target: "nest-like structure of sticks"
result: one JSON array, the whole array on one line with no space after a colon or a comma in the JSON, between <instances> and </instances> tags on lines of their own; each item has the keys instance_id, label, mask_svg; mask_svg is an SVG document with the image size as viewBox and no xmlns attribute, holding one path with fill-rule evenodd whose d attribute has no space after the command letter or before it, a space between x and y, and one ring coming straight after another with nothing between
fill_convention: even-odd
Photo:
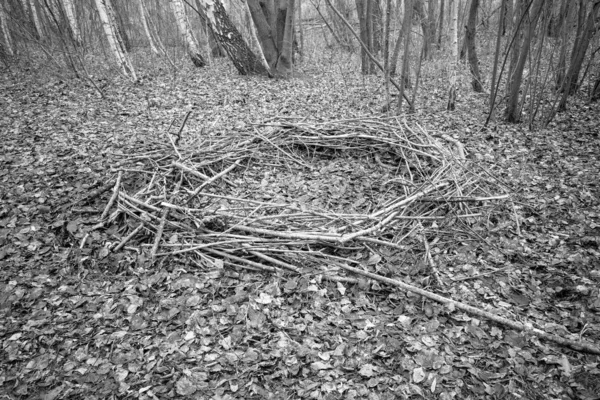
<instances>
[{"instance_id":1,"label":"nest-like structure of sticks","mask_svg":"<svg viewBox=\"0 0 600 400\"><path fill-rule=\"evenodd\" d=\"M459 142L447 136L435 138L420 128L414 129L393 119L372 118L311 123L292 121L251 125L234 136L201 135L188 138L179 146L179 138L171 135L151 150L128 156L119 167L124 177L117 196L118 214L130 220L119 248L126 244L151 253L151 258L178 257L205 269L229 266L268 271L282 270L328 274L341 263L376 263L416 254L430 258L429 244L445 235L452 237L454 227L464 235L465 227L487 214L498 199L504 198L498 187L479 175L465 157L465 151Z\"/></svg>"}]
</instances>

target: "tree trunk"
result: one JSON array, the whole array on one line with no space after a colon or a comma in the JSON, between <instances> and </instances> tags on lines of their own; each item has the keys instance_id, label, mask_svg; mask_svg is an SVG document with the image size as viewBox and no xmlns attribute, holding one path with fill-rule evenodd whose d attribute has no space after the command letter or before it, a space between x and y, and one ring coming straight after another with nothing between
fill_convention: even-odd
<instances>
[{"instance_id":1,"label":"tree trunk","mask_svg":"<svg viewBox=\"0 0 600 400\"><path fill-rule=\"evenodd\" d=\"M222 46L235 67L241 75L258 74L270 76L270 71L267 70L256 55L251 50L237 29L230 20L220 0L199 0L204 12L218 41Z\"/></svg>"},{"instance_id":2,"label":"tree trunk","mask_svg":"<svg viewBox=\"0 0 600 400\"><path fill-rule=\"evenodd\" d=\"M277 70L278 74L285 77L289 76L292 72L293 61L292 58L293 54L294 28L294 16L295 0L288 0L287 5L284 36L279 58L277 64Z\"/></svg>"},{"instance_id":3,"label":"tree trunk","mask_svg":"<svg viewBox=\"0 0 600 400\"><path fill-rule=\"evenodd\" d=\"M36 34L38 39L42 39L44 36L44 32L43 27L41 23L36 5L34 0L28 0L29 8L29 9L31 13L31 19L32 19Z\"/></svg>"},{"instance_id":4,"label":"tree trunk","mask_svg":"<svg viewBox=\"0 0 600 400\"><path fill-rule=\"evenodd\" d=\"M402 108L402 104L404 96L405 87L408 80L408 64L410 41L412 22L413 0L405 0L405 12L403 24L404 53L403 57L401 77L400 88L398 99L398 112L400 112Z\"/></svg>"},{"instance_id":5,"label":"tree trunk","mask_svg":"<svg viewBox=\"0 0 600 400\"><path fill-rule=\"evenodd\" d=\"M452 0L451 9L450 34L451 40L451 53L452 55L450 69L450 78L448 96L447 110L451 111L455 110L456 104L456 95L457 73L458 51L458 0Z\"/></svg>"},{"instance_id":6,"label":"tree trunk","mask_svg":"<svg viewBox=\"0 0 600 400\"><path fill-rule=\"evenodd\" d=\"M414 11L419 20L421 27L423 37L422 52L422 58L429 58L429 51L430 33L428 19L426 14L424 8L423 0L414 0Z\"/></svg>"},{"instance_id":7,"label":"tree trunk","mask_svg":"<svg viewBox=\"0 0 600 400\"><path fill-rule=\"evenodd\" d=\"M515 0L509 0L505 2L504 16L503 21L503 28L502 35L504 36L506 33L511 31L513 27L513 16L514 12L513 1Z\"/></svg>"},{"instance_id":8,"label":"tree trunk","mask_svg":"<svg viewBox=\"0 0 600 400\"><path fill-rule=\"evenodd\" d=\"M62 3L65 14L69 23L72 38L77 46L82 46L82 41L81 33L79 25L75 11L73 0L62 0Z\"/></svg>"},{"instance_id":9,"label":"tree trunk","mask_svg":"<svg viewBox=\"0 0 600 400\"><path fill-rule=\"evenodd\" d=\"M556 74L555 79L556 89L560 89L564 81L565 76L566 72L566 63L567 51L569 40L568 30L566 21L570 20L571 13L574 9L574 7L569 7L571 0L563 0L561 6L561 11L568 15L564 16L562 25L560 29L560 47L559 58L557 63Z\"/></svg>"},{"instance_id":10,"label":"tree trunk","mask_svg":"<svg viewBox=\"0 0 600 400\"><path fill-rule=\"evenodd\" d=\"M257 0L247 0L247 4L249 9L257 31L258 39L259 39L264 56L270 68L275 68L278 58L278 52L269 21L271 14L267 7L267 12L265 13L264 9Z\"/></svg>"},{"instance_id":11,"label":"tree trunk","mask_svg":"<svg viewBox=\"0 0 600 400\"><path fill-rule=\"evenodd\" d=\"M500 13L498 21L498 25L495 48L494 59L490 89L489 110L488 116L485 123L486 127L493 115L499 82L497 82L498 68L501 43L501 38L504 34L505 22L506 2L511 0L502 0L500 8Z\"/></svg>"},{"instance_id":12,"label":"tree trunk","mask_svg":"<svg viewBox=\"0 0 600 400\"><path fill-rule=\"evenodd\" d=\"M470 66L470 71L472 75L472 87L475 92L479 93L483 92L483 87L482 85L478 59L476 51L476 43L475 39L476 33L476 23L479 4L479 0L471 0L468 19L466 29L465 41L467 46L469 66Z\"/></svg>"},{"instance_id":13,"label":"tree trunk","mask_svg":"<svg viewBox=\"0 0 600 400\"><path fill-rule=\"evenodd\" d=\"M429 32L427 53L425 58L430 58L431 52L431 47L434 43L436 39L436 11L437 0L428 0L427 16L428 22L428 32Z\"/></svg>"},{"instance_id":14,"label":"tree trunk","mask_svg":"<svg viewBox=\"0 0 600 400\"><path fill-rule=\"evenodd\" d=\"M561 88L563 92L558 108L559 111L564 111L566 108L567 97L575 93L579 87L579 76L587 50L590 41L596 30L595 23L600 6L600 0L594 0L592 7L588 14L585 24L580 31L578 28L578 33L580 32L576 38L571 56L569 68Z\"/></svg>"},{"instance_id":15,"label":"tree trunk","mask_svg":"<svg viewBox=\"0 0 600 400\"><path fill-rule=\"evenodd\" d=\"M373 23L372 0L356 0L357 13L359 22L360 39L366 48L361 47L361 70L362 74L367 75L374 72L373 62L368 55L368 51L373 54Z\"/></svg>"},{"instance_id":16,"label":"tree trunk","mask_svg":"<svg viewBox=\"0 0 600 400\"><path fill-rule=\"evenodd\" d=\"M182 0L171 0L171 5L183 42L185 43L188 54L193 63L197 67L204 67L206 63L199 50L199 46L191 30Z\"/></svg>"},{"instance_id":17,"label":"tree trunk","mask_svg":"<svg viewBox=\"0 0 600 400\"><path fill-rule=\"evenodd\" d=\"M146 36L148 40L151 50L155 55L160 53L157 46L154 41L150 29L148 22L148 14L143 2L143 0L138 0L139 14L140 14L139 19L141 20L143 29Z\"/></svg>"},{"instance_id":18,"label":"tree trunk","mask_svg":"<svg viewBox=\"0 0 600 400\"><path fill-rule=\"evenodd\" d=\"M271 68L266 60L257 32L256 25L252 22L253 20L252 14L249 8L249 5L247 1L241 0L244 5L244 11L245 17L247 21L252 46L257 49L257 56L261 61L266 68Z\"/></svg>"},{"instance_id":19,"label":"tree trunk","mask_svg":"<svg viewBox=\"0 0 600 400\"><path fill-rule=\"evenodd\" d=\"M130 77L133 81L137 81L137 77L135 71L127 53L118 29L114 11L110 0L95 0L96 7L109 45L118 64L124 74Z\"/></svg>"},{"instance_id":20,"label":"tree trunk","mask_svg":"<svg viewBox=\"0 0 600 400\"><path fill-rule=\"evenodd\" d=\"M14 56L14 47L10 31L8 24L7 12L3 3L0 1L0 29L4 45L2 46L6 55L10 56Z\"/></svg>"},{"instance_id":21,"label":"tree trunk","mask_svg":"<svg viewBox=\"0 0 600 400\"><path fill-rule=\"evenodd\" d=\"M440 13L439 24L437 42L438 49L441 48L444 24L445 4L445 0L441 0L440 5Z\"/></svg>"},{"instance_id":22,"label":"tree trunk","mask_svg":"<svg viewBox=\"0 0 600 400\"><path fill-rule=\"evenodd\" d=\"M529 10L524 6L521 11L529 15L524 17L530 19L529 23L523 28L524 34L522 45L518 51L518 55L513 72L509 75L508 88L508 94L506 114L506 121L512 123L520 122L520 111L518 105L519 92L521 85L524 67L529 54L529 50L531 43L531 37L533 36L541 11L543 4L545 0L534 0Z\"/></svg>"}]
</instances>

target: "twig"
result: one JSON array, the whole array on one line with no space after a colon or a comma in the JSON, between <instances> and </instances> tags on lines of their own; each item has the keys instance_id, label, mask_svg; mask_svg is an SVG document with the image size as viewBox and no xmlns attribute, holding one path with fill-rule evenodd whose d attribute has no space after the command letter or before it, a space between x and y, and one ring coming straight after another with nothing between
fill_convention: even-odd
<instances>
[{"instance_id":1,"label":"twig","mask_svg":"<svg viewBox=\"0 0 600 400\"><path fill-rule=\"evenodd\" d=\"M369 272L346 265L339 265L343 268L351 272L395 286L407 291L418 294L425 297L443 304L463 310L471 314L477 315L507 326L518 331L526 332L538 337L563 345L568 346L578 351L583 351L595 354L600 355L600 347L592 343L577 341L564 338L533 327L530 322L526 324L511 320L452 299L444 297L400 281Z\"/></svg>"},{"instance_id":2,"label":"twig","mask_svg":"<svg viewBox=\"0 0 600 400\"><path fill-rule=\"evenodd\" d=\"M115 201L118 196L119 191L122 177L123 173L122 171L119 171L118 175L117 180L114 187L113 194L110 199L105 208L100 218L100 220L104 220L106 216L107 216L110 209L113 205Z\"/></svg>"},{"instance_id":3,"label":"twig","mask_svg":"<svg viewBox=\"0 0 600 400\"><path fill-rule=\"evenodd\" d=\"M144 223L142 222L126 237L111 251L116 252L118 251L126 245L129 241L131 239L144 227Z\"/></svg>"},{"instance_id":4,"label":"twig","mask_svg":"<svg viewBox=\"0 0 600 400\"><path fill-rule=\"evenodd\" d=\"M236 162L218 174L214 176L205 182L192 192L188 198L185 203L187 204L188 203L200 193L202 189L216 180L225 175L235 168L240 164L241 160L236 160Z\"/></svg>"}]
</instances>

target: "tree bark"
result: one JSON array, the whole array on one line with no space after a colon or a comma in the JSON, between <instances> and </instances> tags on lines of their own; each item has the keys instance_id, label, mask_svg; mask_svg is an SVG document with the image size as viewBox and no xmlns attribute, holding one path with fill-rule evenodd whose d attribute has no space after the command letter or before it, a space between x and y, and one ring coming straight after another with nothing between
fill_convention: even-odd
<instances>
[{"instance_id":1,"label":"tree bark","mask_svg":"<svg viewBox=\"0 0 600 400\"><path fill-rule=\"evenodd\" d=\"M189 56L193 63L197 67L205 67L206 62L200 52L198 43L192 33L182 0L171 0L171 5L182 38L185 44Z\"/></svg>"},{"instance_id":2,"label":"tree bark","mask_svg":"<svg viewBox=\"0 0 600 400\"><path fill-rule=\"evenodd\" d=\"M222 46L235 67L241 75L256 74L271 76L271 74L260 61L258 57L253 53L237 29L230 20L220 0L199 0L201 4L217 40Z\"/></svg>"},{"instance_id":3,"label":"tree bark","mask_svg":"<svg viewBox=\"0 0 600 400\"><path fill-rule=\"evenodd\" d=\"M114 10L110 1L111 0L95 0L96 7L109 45L116 60L123 73L134 81L137 81L136 73L127 53L125 46L118 30Z\"/></svg>"},{"instance_id":4,"label":"tree bark","mask_svg":"<svg viewBox=\"0 0 600 400\"><path fill-rule=\"evenodd\" d=\"M149 43L151 50L155 55L160 53L157 46L154 41L148 22L148 14L143 2L143 0L137 0L139 9L140 19L141 20L143 29Z\"/></svg>"},{"instance_id":5,"label":"tree bark","mask_svg":"<svg viewBox=\"0 0 600 400\"><path fill-rule=\"evenodd\" d=\"M74 5L73 0L62 0L63 8L68 21L72 37L76 45L81 46L82 44L81 30L80 30Z\"/></svg>"},{"instance_id":6,"label":"tree bark","mask_svg":"<svg viewBox=\"0 0 600 400\"><path fill-rule=\"evenodd\" d=\"M565 111L568 96L573 94L579 89L579 76L587 50L589 43L597 28L596 23L597 16L600 9L600 0L595 0L592 5L591 9L588 14L585 24L582 28L580 33L576 38L571 56L569 68L561 88L563 92L558 108L559 111Z\"/></svg>"},{"instance_id":7,"label":"tree bark","mask_svg":"<svg viewBox=\"0 0 600 400\"><path fill-rule=\"evenodd\" d=\"M506 114L506 121L512 123L520 122L520 111L518 105L519 92L522 80L523 72L524 67L529 54L529 50L531 43L531 37L533 36L541 11L543 4L545 0L533 0L530 9L524 8L523 13L529 14L524 18L529 18L529 22L523 30L524 32L523 43L518 52L517 59L515 66L512 72L509 76L508 87L508 94Z\"/></svg>"},{"instance_id":8,"label":"tree bark","mask_svg":"<svg viewBox=\"0 0 600 400\"><path fill-rule=\"evenodd\" d=\"M259 0L247 0L247 4L251 14L263 52L265 58L271 69L275 67L278 59L278 52L269 21L270 14L268 10L266 14L258 1Z\"/></svg>"},{"instance_id":9,"label":"tree bark","mask_svg":"<svg viewBox=\"0 0 600 400\"><path fill-rule=\"evenodd\" d=\"M405 88L408 81L408 62L412 22L413 0L405 0L405 12L403 24L404 53L403 57L401 77L400 87L398 99L398 114L401 110L403 101L405 94Z\"/></svg>"},{"instance_id":10,"label":"tree bark","mask_svg":"<svg viewBox=\"0 0 600 400\"><path fill-rule=\"evenodd\" d=\"M451 52L452 56L450 70L450 78L448 96L447 110L451 111L455 110L456 104L456 96L457 74L458 50L458 0L452 0L451 11L450 31L451 43Z\"/></svg>"},{"instance_id":11,"label":"tree bark","mask_svg":"<svg viewBox=\"0 0 600 400\"><path fill-rule=\"evenodd\" d=\"M14 56L14 47L10 31L8 24L7 12L2 2L0 2L0 30L2 34L4 52L9 56Z\"/></svg>"},{"instance_id":12,"label":"tree bark","mask_svg":"<svg viewBox=\"0 0 600 400\"><path fill-rule=\"evenodd\" d=\"M36 7L35 0L28 0L29 8L29 9L31 13L31 17L37 36L38 39L42 39L44 36L44 30L39 17L38 11Z\"/></svg>"},{"instance_id":13,"label":"tree bark","mask_svg":"<svg viewBox=\"0 0 600 400\"><path fill-rule=\"evenodd\" d=\"M277 64L277 71L280 76L288 76L292 71L293 62L292 58L293 54L294 28L294 16L295 0L288 0L287 5L284 35L280 55Z\"/></svg>"},{"instance_id":14,"label":"tree bark","mask_svg":"<svg viewBox=\"0 0 600 400\"><path fill-rule=\"evenodd\" d=\"M479 93L483 92L483 87L482 85L478 59L476 49L476 43L475 39L476 33L476 23L479 4L479 0L471 0L471 4L469 10L469 14L466 29L466 35L465 40L467 48L469 65L472 78L472 87L475 92Z\"/></svg>"}]
</instances>

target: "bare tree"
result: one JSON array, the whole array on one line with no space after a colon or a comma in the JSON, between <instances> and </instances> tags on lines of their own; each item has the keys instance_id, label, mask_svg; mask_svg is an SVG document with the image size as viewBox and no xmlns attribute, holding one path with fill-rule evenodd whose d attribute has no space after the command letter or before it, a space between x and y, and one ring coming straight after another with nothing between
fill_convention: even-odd
<instances>
[{"instance_id":1,"label":"bare tree","mask_svg":"<svg viewBox=\"0 0 600 400\"><path fill-rule=\"evenodd\" d=\"M182 38L185 44L189 56L193 63L197 67L204 67L206 63L199 50L199 46L191 30L182 0L171 0L171 6Z\"/></svg>"},{"instance_id":2,"label":"bare tree","mask_svg":"<svg viewBox=\"0 0 600 400\"><path fill-rule=\"evenodd\" d=\"M29 4L24 4L24 8L30 12L32 22L38 39L42 39L44 36L44 32L43 27L41 23L36 5L35 0L24 0Z\"/></svg>"},{"instance_id":3,"label":"bare tree","mask_svg":"<svg viewBox=\"0 0 600 400\"><path fill-rule=\"evenodd\" d=\"M14 56L14 47L13 42L8 24L7 11L3 2L0 2L0 29L4 43L3 48L5 53L9 56Z\"/></svg>"},{"instance_id":4,"label":"bare tree","mask_svg":"<svg viewBox=\"0 0 600 400\"><path fill-rule=\"evenodd\" d=\"M81 30L80 32L79 23L76 14L74 5L73 0L62 0L62 5L66 15L70 30L72 38L77 45L81 45L82 43Z\"/></svg>"},{"instance_id":5,"label":"bare tree","mask_svg":"<svg viewBox=\"0 0 600 400\"><path fill-rule=\"evenodd\" d=\"M476 50L476 43L475 39L476 31L476 23L479 4L479 0L471 0L468 19L466 27L466 34L465 41L468 54L468 58L472 80L472 87L474 91L479 93L483 92L483 88L481 80L481 75L479 69L479 63Z\"/></svg>"},{"instance_id":6,"label":"bare tree","mask_svg":"<svg viewBox=\"0 0 600 400\"><path fill-rule=\"evenodd\" d=\"M451 111L455 110L456 104L456 96L457 74L458 50L458 0L451 0L451 7L450 33L451 41L451 54L450 77L448 96L447 110Z\"/></svg>"},{"instance_id":7,"label":"bare tree","mask_svg":"<svg viewBox=\"0 0 600 400\"><path fill-rule=\"evenodd\" d=\"M594 0L586 18L580 18L580 23L578 27L576 37L571 55L569 68L563 81L561 89L563 92L558 108L559 111L566 110L567 96L574 93L579 89L579 76L590 41L592 37L598 28L597 23L598 13L600 9L600 0ZM580 2L580 9L585 10L585 2L582 0ZM586 22L581 22L582 19Z\"/></svg>"},{"instance_id":8,"label":"bare tree","mask_svg":"<svg viewBox=\"0 0 600 400\"><path fill-rule=\"evenodd\" d=\"M135 70L132 64L118 29L114 11L110 0L95 0L96 7L108 42L114 57L122 71L125 75L130 77L132 80L137 81L137 78Z\"/></svg>"},{"instance_id":9,"label":"bare tree","mask_svg":"<svg viewBox=\"0 0 600 400\"><path fill-rule=\"evenodd\" d=\"M141 20L145 35L148 40L151 50L155 55L160 53L154 39L149 26L148 19L148 14L145 6L143 0L137 0L139 9L139 15L140 13L139 19Z\"/></svg>"},{"instance_id":10,"label":"bare tree","mask_svg":"<svg viewBox=\"0 0 600 400\"><path fill-rule=\"evenodd\" d=\"M509 78L507 84L507 89L508 95L507 99L506 118L507 122L519 122L521 113L518 105L519 93L523 75L523 71L526 61L529 56L529 51L531 44L531 39L534 34L541 11L545 0L532 0L529 6L522 5L521 19L525 21L523 29L523 37L521 47L515 47L516 59L514 65L509 71ZM515 46L519 44L515 41Z\"/></svg>"}]
</instances>

